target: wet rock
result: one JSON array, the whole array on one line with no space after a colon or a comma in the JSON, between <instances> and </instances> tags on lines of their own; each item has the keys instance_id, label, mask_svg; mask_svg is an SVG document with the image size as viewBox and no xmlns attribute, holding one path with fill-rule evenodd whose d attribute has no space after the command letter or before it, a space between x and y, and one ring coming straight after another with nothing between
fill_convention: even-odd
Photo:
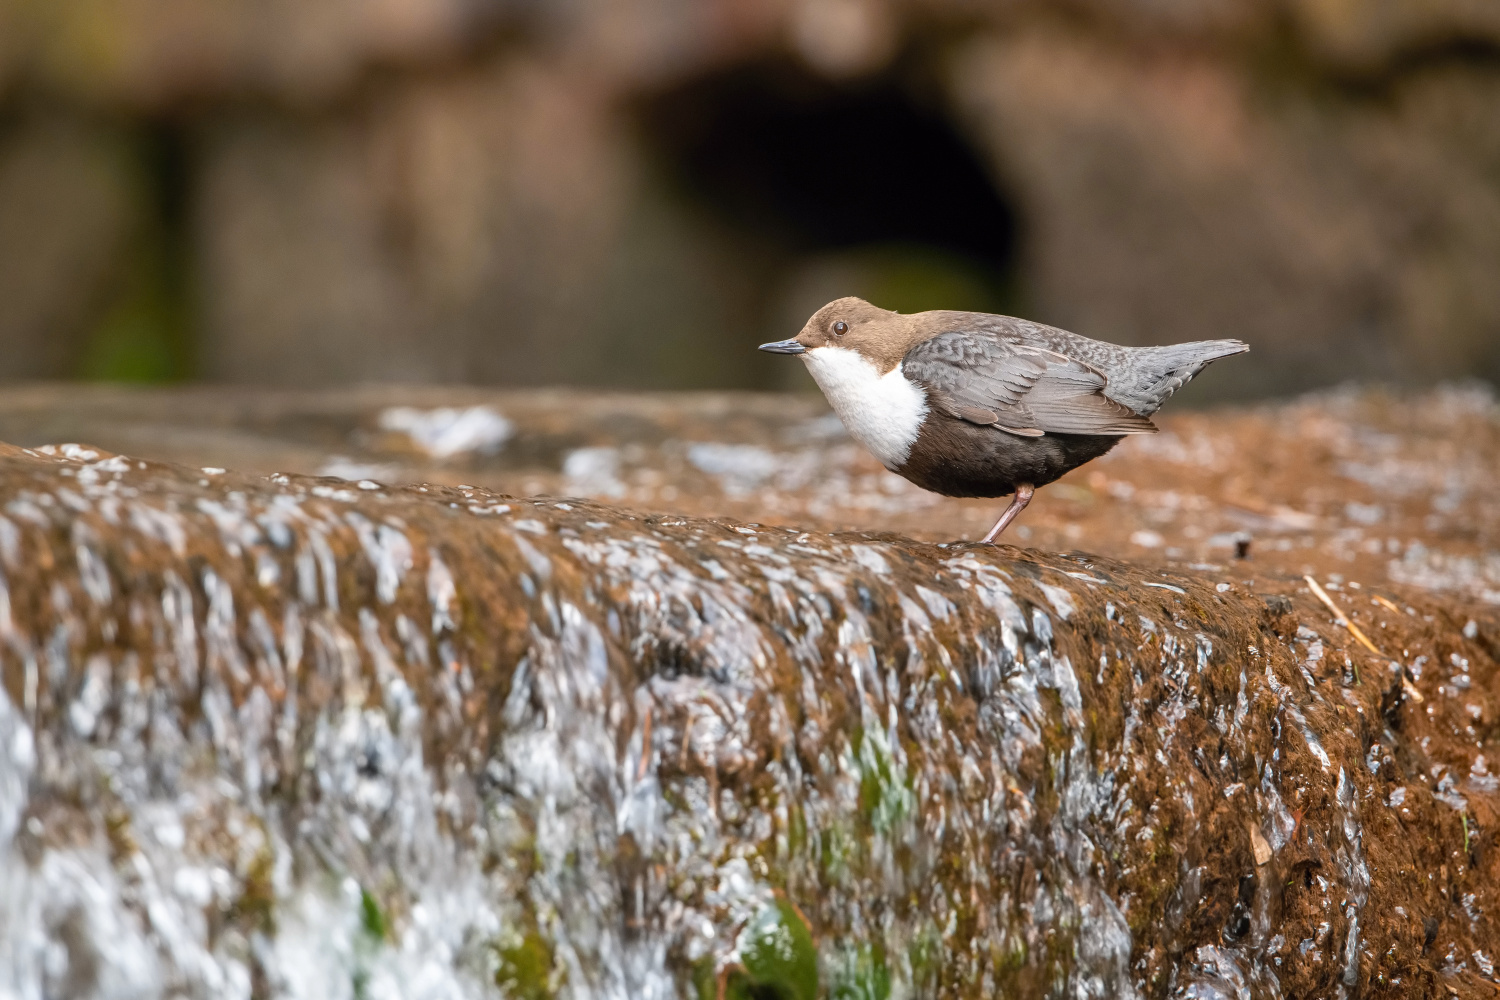
<instances>
[{"instance_id":1,"label":"wet rock","mask_svg":"<svg viewBox=\"0 0 1500 1000\"><path fill-rule=\"evenodd\" d=\"M502 391L452 388L376 388L291 392L213 386L155 390L39 385L12 388L0 396L0 439L27 446L82 440L141 457L258 473L293 472L395 483L469 484L508 494L585 496L636 509L833 530L890 531L933 542L980 537L996 517L996 501L944 499L917 489L886 470L853 442L819 396L735 393L641 394L579 390ZM1223 588L1277 596L1258 580L1298 581L1312 572L1344 603L1359 626L1374 635L1385 616L1406 613L1386 582L1500 605L1500 406L1490 390L1470 385L1411 395L1351 388L1254 408L1166 414L1160 434L1132 439L1047 489L1016 527L1014 542L1049 550L1083 550L1145 563L1217 574ZM1247 559L1236 558L1241 541L1252 540Z\"/></svg>"},{"instance_id":2,"label":"wet rock","mask_svg":"<svg viewBox=\"0 0 1500 1000\"><path fill-rule=\"evenodd\" d=\"M762 104L707 103L741 127L761 115L794 115L814 104L803 90L902 94L971 140L1024 239L1013 270L1002 234L974 266L995 286L1021 285L1031 314L1097 337L1139 343L1237 335L1257 350L1219 376L1241 396L1282 394L1353 377L1419 381L1500 373L1497 174L1499 14L1484 0L1223 0L1195 3L1074 0L1079 16L1059 18L1048 4L862 0L541 5L504 0L221 2L209 11L181 0L59 5L0 0L0 91L10 117L70 122L115 144L101 177L71 148L0 135L0 156L41 155L45 203L18 215L32 189L0 187L0 203L54 254L0 233L0 274L29 276L0 297L0 329L55 330L47 363L0 364L0 375L140 374L89 354L87 341L131 300L129 288L95 290L99 270L139 268L142 240L120 238L121 225L163 229L167 307L193 314L192 344L175 344L175 364L216 380L295 385L399 379L529 385L549 380L633 386L778 386L779 368L742 357L740 347L788 335L812 310L803 297L826 284L901 307L915 279L927 304L947 304L975 278L956 265L882 276L879 255L912 236L900 230L818 237L814 213L799 209L762 230L776 199L754 200L748 225L722 197L698 198L666 179L688 165L622 114L673 92L712 94L719 79L758 78ZM816 192L819 182L785 164L744 162L740 185ZM885 110L860 119L859 134L879 134ZM116 352L140 346L115 330ZM1186 392L1214 396L1201 380Z\"/></svg>"},{"instance_id":3,"label":"wet rock","mask_svg":"<svg viewBox=\"0 0 1500 1000\"><path fill-rule=\"evenodd\" d=\"M0 378L57 378L73 374L79 354L87 350L86 331L97 299L108 294L121 277L118 256L137 222L131 182L125 175L126 150L120 132L71 116L15 115L0 139L0 262L0 363Z\"/></svg>"},{"instance_id":4,"label":"wet rock","mask_svg":"<svg viewBox=\"0 0 1500 1000\"><path fill-rule=\"evenodd\" d=\"M162 465L77 446L0 454L0 928L7 988L21 994L389 996L933 996L1484 995L1496 955L1493 742L1499 622L1474 601L1392 584L1375 655L1290 578L1225 588L1214 570L629 511L584 500L504 496L482 488L250 474ZM1289 612L1269 619L1258 591L1283 595Z\"/></svg>"},{"instance_id":5,"label":"wet rock","mask_svg":"<svg viewBox=\"0 0 1500 1000\"><path fill-rule=\"evenodd\" d=\"M1266 595L1263 599L1268 615L1274 617L1279 617L1291 614L1294 607L1290 599L1282 595Z\"/></svg>"},{"instance_id":6,"label":"wet rock","mask_svg":"<svg viewBox=\"0 0 1500 1000\"><path fill-rule=\"evenodd\" d=\"M954 96L1027 209L1035 231L1024 253L1035 308L1068 329L1103 331L1122 342L1163 343L1192 339L1196 331L1233 329L1256 348L1234 377L1237 389L1282 394L1348 379L1448 378L1495 371L1500 301L1483 290L1482 271L1437 262L1494 260L1485 234L1500 208L1490 176L1495 150L1471 136L1493 133L1500 102L1492 69L1470 76L1457 39L1472 39L1476 51L1493 52L1496 18L1456 18L1457 4L1393 4L1378 14L1374 4L1305 3L1290 36L1275 42L1269 5L1233 5L1243 17L1214 44L1183 45L1167 59L1152 45L1121 45L1119 37L1037 24L975 38L954 63ZM1434 193L1431 198L1397 204L1376 194L1393 184ZM1431 346L1428 356L1404 355L1410 337ZM1244 58L1222 58L1223 45L1243 46ZM1418 228L1434 234L1434 242L1419 249ZM1296 332L1309 327L1331 332L1314 339ZM1202 230L1187 220L1213 218ZM1116 6L1119 24L1133 20Z\"/></svg>"}]
</instances>

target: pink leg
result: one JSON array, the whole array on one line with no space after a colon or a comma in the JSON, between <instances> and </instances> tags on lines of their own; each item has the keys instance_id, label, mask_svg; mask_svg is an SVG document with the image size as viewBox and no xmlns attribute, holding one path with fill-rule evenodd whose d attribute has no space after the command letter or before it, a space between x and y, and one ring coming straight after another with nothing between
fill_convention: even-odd
<instances>
[{"instance_id":1,"label":"pink leg","mask_svg":"<svg viewBox=\"0 0 1500 1000\"><path fill-rule=\"evenodd\" d=\"M1034 487L1029 484L1018 484L1012 501L986 536L982 539L982 543L992 543L1026 507L1034 495Z\"/></svg>"}]
</instances>

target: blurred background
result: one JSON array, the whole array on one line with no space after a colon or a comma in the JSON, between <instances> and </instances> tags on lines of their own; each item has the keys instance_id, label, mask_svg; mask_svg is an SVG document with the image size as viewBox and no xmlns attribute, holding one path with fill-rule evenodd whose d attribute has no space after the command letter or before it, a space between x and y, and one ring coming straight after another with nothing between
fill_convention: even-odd
<instances>
[{"instance_id":1,"label":"blurred background","mask_svg":"<svg viewBox=\"0 0 1500 1000\"><path fill-rule=\"evenodd\" d=\"M799 367L752 351L757 342L791 335L824 300L852 292L899 311L946 306L1013 312L1122 344L1239 336L1256 349L1195 386L1201 399L1280 395L1355 378L1414 385L1470 376L1500 382L1500 3L1484 0L218 0L0 0L0 378L226 382L290 387L379 382L692 388L810 387Z\"/></svg>"}]
</instances>

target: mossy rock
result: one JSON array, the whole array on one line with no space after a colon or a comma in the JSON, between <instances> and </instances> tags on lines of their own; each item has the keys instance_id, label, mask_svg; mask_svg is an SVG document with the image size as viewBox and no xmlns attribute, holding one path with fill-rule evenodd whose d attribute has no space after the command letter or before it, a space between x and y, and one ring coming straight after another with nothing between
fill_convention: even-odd
<instances>
[{"instance_id":1,"label":"mossy rock","mask_svg":"<svg viewBox=\"0 0 1500 1000\"><path fill-rule=\"evenodd\" d=\"M499 965L495 975L495 983L510 997L520 1000L550 1000L554 995L552 984L552 972L555 964L552 944L537 931L531 930L513 944L496 949Z\"/></svg>"},{"instance_id":2,"label":"mossy rock","mask_svg":"<svg viewBox=\"0 0 1500 1000\"><path fill-rule=\"evenodd\" d=\"M727 978L725 994L727 1000L817 1000L819 993L818 955L809 928L794 906L782 899L765 908L747 925L740 938L740 964Z\"/></svg>"}]
</instances>

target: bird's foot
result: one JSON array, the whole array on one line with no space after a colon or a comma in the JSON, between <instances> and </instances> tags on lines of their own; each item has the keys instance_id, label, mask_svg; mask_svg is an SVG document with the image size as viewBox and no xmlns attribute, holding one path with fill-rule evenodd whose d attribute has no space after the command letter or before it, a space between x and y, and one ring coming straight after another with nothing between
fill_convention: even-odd
<instances>
[{"instance_id":1,"label":"bird's foot","mask_svg":"<svg viewBox=\"0 0 1500 1000\"><path fill-rule=\"evenodd\" d=\"M1012 501L989 532L982 539L983 543L992 544L995 540L1026 507L1034 495L1034 487L1029 484L1018 484Z\"/></svg>"}]
</instances>

